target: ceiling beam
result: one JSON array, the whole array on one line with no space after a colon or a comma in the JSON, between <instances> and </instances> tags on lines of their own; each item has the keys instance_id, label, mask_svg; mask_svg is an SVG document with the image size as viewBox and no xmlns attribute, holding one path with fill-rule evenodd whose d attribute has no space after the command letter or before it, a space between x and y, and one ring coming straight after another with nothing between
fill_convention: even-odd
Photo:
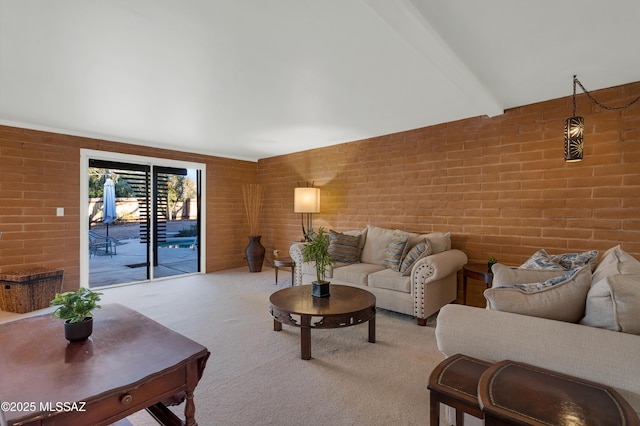
<instances>
[{"instance_id":1,"label":"ceiling beam","mask_svg":"<svg viewBox=\"0 0 640 426\"><path fill-rule=\"evenodd\" d=\"M411 0L363 0L367 5L385 22L415 49L448 80L459 89L461 94L483 114L491 117L502 114L504 110L493 94L481 83L475 75L441 37L429 22L427 18L412 4Z\"/></svg>"}]
</instances>

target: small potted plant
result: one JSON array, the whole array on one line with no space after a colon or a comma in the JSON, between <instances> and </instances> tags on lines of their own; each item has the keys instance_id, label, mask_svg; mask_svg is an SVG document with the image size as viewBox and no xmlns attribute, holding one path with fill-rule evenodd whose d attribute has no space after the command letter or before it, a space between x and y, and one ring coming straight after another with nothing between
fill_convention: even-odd
<instances>
[{"instance_id":1,"label":"small potted plant","mask_svg":"<svg viewBox=\"0 0 640 426\"><path fill-rule=\"evenodd\" d=\"M491 273L492 271L492 267L497 261L495 257L493 256L489 256L488 259L488 272Z\"/></svg>"},{"instance_id":2,"label":"small potted plant","mask_svg":"<svg viewBox=\"0 0 640 426\"><path fill-rule=\"evenodd\" d=\"M59 307L52 313L56 317L65 320L64 326L65 332L65 338L71 342L78 342L86 340L92 334L93 326L93 310L102 307L96 303L100 300L101 293L95 292L87 288L82 287L77 290L61 293L57 293L50 304Z\"/></svg>"},{"instance_id":3,"label":"small potted plant","mask_svg":"<svg viewBox=\"0 0 640 426\"><path fill-rule=\"evenodd\" d=\"M326 268L334 264L333 260L328 250L329 246L329 241L323 227L320 227L317 232L314 232L313 237L310 242L306 243L302 251L303 257L305 262L315 262L316 278L318 279L312 283L312 296L317 297L329 297L329 283L326 279Z\"/></svg>"}]
</instances>

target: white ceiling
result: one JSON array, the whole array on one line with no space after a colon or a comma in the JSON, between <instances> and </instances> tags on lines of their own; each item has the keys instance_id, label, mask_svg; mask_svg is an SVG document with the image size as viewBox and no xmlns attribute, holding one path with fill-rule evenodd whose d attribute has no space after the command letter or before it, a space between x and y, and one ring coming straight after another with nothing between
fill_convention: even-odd
<instances>
[{"instance_id":1,"label":"white ceiling","mask_svg":"<svg viewBox=\"0 0 640 426\"><path fill-rule=\"evenodd\" d=\"M589 91L640 80L639 30L640 0L519 0L54 0L0 0L0 123L151 146L252 160L381 135L476 116L501 114L504 109L571 95L573 73L577 75Z\"/></svg>"}]
</instances>

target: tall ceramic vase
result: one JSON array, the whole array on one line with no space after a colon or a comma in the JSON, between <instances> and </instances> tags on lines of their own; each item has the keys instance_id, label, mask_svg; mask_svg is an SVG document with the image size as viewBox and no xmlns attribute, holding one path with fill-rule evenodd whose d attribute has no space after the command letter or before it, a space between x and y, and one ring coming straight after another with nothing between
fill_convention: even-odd
<instances>
[{"instance_id":1,"label":"tall ceramic vase","mask_svg":"<svg viewBox=\"0 0 640 426\"><path fill-rule=\"evenodd\" d=\"M261 272L262 267L265 255L265 247L260 243L261 236L248 236L250 243L245 249L245 256L247 260L249 267L250 272Z\"/></svg>"}]
</instances>

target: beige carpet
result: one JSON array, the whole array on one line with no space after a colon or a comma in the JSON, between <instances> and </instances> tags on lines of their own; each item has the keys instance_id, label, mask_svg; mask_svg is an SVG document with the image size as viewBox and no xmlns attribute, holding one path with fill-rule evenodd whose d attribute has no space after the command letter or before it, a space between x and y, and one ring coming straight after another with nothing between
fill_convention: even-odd
<instances>
[{"instance_id":1,"label":"beige carpet","mask_svg":"<svg viewBox=\"0 0 640 426\"><path fill-rule=\"evenodd\" d=\"M429 373L444 357L437 351L433 327L418 327L413 318L381 310L377 314L376 344L367 343L367 324L340 329L312 331L312 360L300 360L300 329L284 325L281 332L273 332L273 321L268 312L268 298L272 292L291 284L287 273L280 274L280 285L274 285L274 271L266 268L260 273L249 273L246 268L235 270L104 290L103 303L118 302L130 307L206 346L211 353L204 375L195 392L196 418L200 426L235 425L428 425L429 413L429 394L426 387ZM143 412L128 418L132 424L139 426L156 424ZM182 417L182 405L175 410Z\"/></svg>"}]
</instances>

